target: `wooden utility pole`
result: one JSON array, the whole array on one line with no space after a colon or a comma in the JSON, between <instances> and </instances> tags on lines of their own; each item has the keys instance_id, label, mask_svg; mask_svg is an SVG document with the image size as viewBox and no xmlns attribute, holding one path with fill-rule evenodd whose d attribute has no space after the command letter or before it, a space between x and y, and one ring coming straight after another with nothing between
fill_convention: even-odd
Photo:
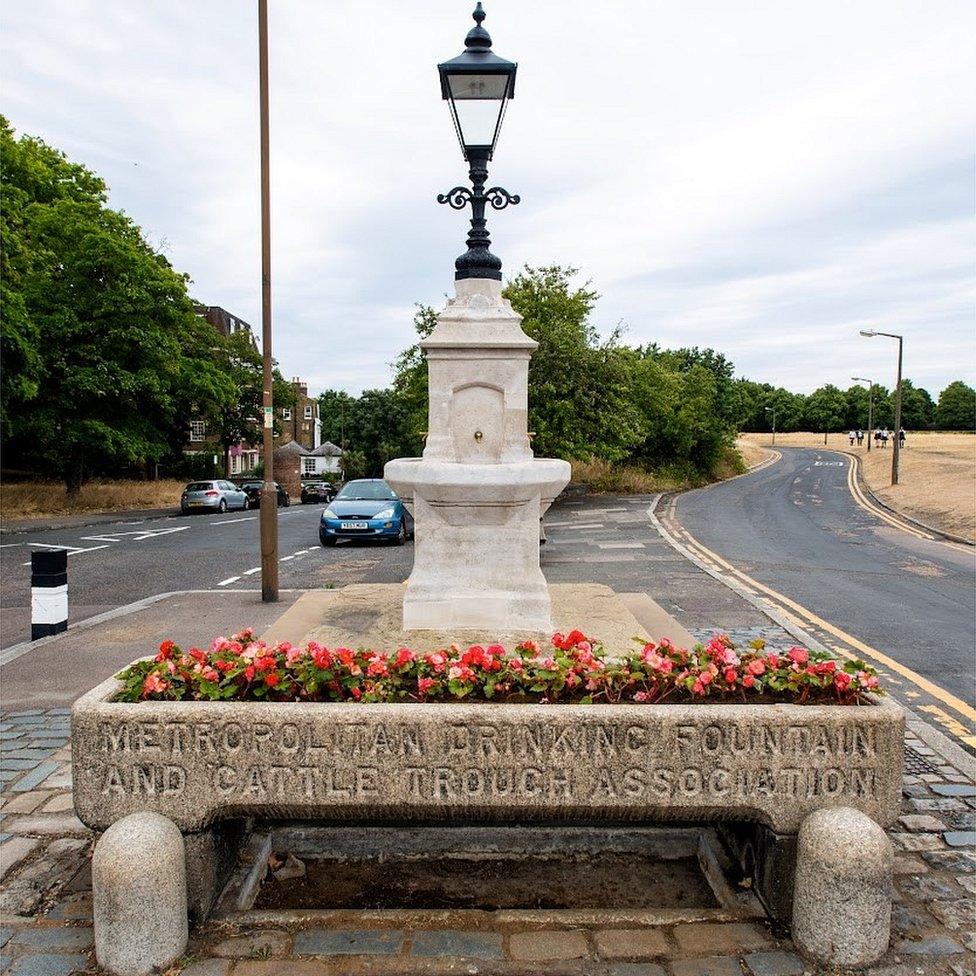
<instances>
[{"instance_id":1,"label":"wooden utility pole","mask_svg":"<svg viewBox=\"0 0 976 976\"><path fill-rule=\"evenodd\" d=\"M274 482L273 457L273 374L271 285L269 119L268 20L268 0L258 0L259 28L259 72L260 128L262 295L263 447L264 480L261 494L260 511L262 602L278 602L278 564L277 493Z\"/></svg>"}]
</instances>

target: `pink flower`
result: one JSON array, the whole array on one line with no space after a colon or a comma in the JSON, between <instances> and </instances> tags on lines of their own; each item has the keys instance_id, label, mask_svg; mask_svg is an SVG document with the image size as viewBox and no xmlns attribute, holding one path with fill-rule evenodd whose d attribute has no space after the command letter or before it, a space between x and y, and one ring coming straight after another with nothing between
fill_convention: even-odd
<instances>
[{"instance_id":1,"label":"pink flower","mask_svg":"<svg viewBox=\"0 0 976 976\"><path fill-rule=\"evenodd\" d=\"M789 649L787 657L796 665L805 665L809 659L809 653L806 649L799 647L793 647Z\"/></svg>"},{"instance_id":2,"label":"pink flower","mask_svg":"<svg viewBox=\"0 0 976 976\"><path fill-rule=\"evenodd\" d=\"M418 694L424 696L436 683L434 679L427 677L420 677L417 682Z\"/></svg>"},{"instance_id":3,"label":"pink flower","mask_svg":"<svg viewBox=\"0 0 976 976\"><path fill-rule=\"evenodd\" d=\"M443 671L447 662L447 657L443 651L436 651L425 656L424 661L433 668L435 672L439 673Z\"/></svg>"},{"instance_id":4,"label":"pink flower","mask_svg":"<svg viewBox=\"0 0 976 976\"><path fill-rule=\"evenodd\" d=\"M637 691L634 695L634 700L638 702L646 702L650 697L649 693L643 690Z\"/></svg>"},{"instance_id":5,"label":"pink flower","mask_svg":"<svg viewBox=\"0 0 976 976\"><path fill-rule=\"evenodd\" d=\"M733 668L727 668L724 673L724 678L727 683L732 684L736 683L737 677L737 671Z\"/></svg>"},{"instance_id":6,"label":"pink flower","mask_svg":"<svg viewBox=\"0 0 976 976\"><path fill-rule=\"evenodd\" d=\"M169 687L169 683L161 678L157 673L151 672L145 679L143 687L143 694L145 695L161 693L165 692Z\"/></svg>"},{"instance_id":7,"label":"pink flower","mask_svg":"<svg viewBox=\"0 0 976 976\"><path fill-rule=\"evenodd\" d=\"M839 692L843 692L847 690L853 679L849 673L842 671L838 671L834 676L834 683L835 687Z\"/></svg>"},{"instance_id":8,"label":"pink flower","mask_svg":"<svg viewBox=\"0 0 976 976\"><path fill-rule=\"evenodd\" d=\"M766 665L762 659L753 659L745 666L750 674L756 676L760 676L765 673Z\"/></svg>"},{"instance_id":9,"label":"pink flower","mask_svg":"<svg viewBox=\"0 0 976 976\"><path fill-rule=\"evenodd\" d=\"M303 656L304 652L299 648L290 646L286 652L286 662L289 667L294 664Z\"/></svg>"}]
</instances>

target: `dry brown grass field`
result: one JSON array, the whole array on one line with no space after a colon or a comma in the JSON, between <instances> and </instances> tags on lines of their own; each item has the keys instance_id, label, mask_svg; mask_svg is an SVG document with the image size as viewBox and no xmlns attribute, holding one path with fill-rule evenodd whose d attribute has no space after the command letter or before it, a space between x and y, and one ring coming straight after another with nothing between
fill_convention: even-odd
<instances>
[{"instance_id":1,"label":"dry brown grass field","mask_svg":"<svg viewBox=\"0 0 976 976\"><path fill-rule=\"evenodd\" d=\"M893 508L939 529L972 540L976 539L976 436L964 433L909 432L905 448L901 453L899 485L892 487L890 483L892 447L867 451L865 447L851 449L846 433L827 434L827 447L858 455L862 460L864 479L878 497ZM824 447L824 435L812 433L776 434L776 446ZM771 442L770 434L743 434L739 442L750 447L768 447Z\"/></svg>"},{"instance_id":2,"label":"dry brown grass field","mask_svg":"<svg viewBox=\"0 0 976 976\"><path fill-rule=\"evenodd\" d=\"M42 481L0 484L0 516L4 519L26 519L54 515L84 514L136 509L177 508L185 482L173 480L145 481L126 481L94 480L84 485L77 496L69 498L62 482Z\"/></svg>"}]
</instances>

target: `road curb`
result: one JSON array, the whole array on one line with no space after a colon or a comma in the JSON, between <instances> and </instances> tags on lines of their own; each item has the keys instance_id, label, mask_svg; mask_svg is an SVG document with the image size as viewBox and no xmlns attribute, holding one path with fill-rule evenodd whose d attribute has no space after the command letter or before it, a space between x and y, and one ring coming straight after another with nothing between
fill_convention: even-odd
<instances>
[{"instance_id":1,"label":"road curb","mask_svg":"<svg viewBox=\"0 0 976 976\"><path fill-rule=\"evenodd\" d=\"M195 594L223 595L227 594L260 593L260 589L224 588L222 589L189 589L169 591L154 595L69 624L66 631L33 641L26 641L13 645L0 651L0 668L18 659L33 650L53 642L75 631L87 629L102 623L146 609L156 603L171 597ZM278 590L280 593L303 592L308 591L290 588Z\"/></svg>"},{"instance_id":2,"label":"road curb","mask_svg":"<svg viewBox=\"0 0 976 976\"><path fill-rule=\"evenodd\" d=\"M11 535L42 531L51 531L117 523L126 523L129 519L156 520L175 517L182 513L170 508L165 509L121 510L112 512L90 513L84 515L59 517L49 521L9 520L0 528L0 535Z\"/></svg>"},{"instance_id":3,"label":"road curb","mask_svg":"<svg viewBox=\"0 0 976 976\"><path fill-rule=\"evenodd\" d=\"M855 475L859 485L871 499L874 503L888 512L918 528L931 533L945 540L972 547L976 547L976 542L953 534L924 522L893 507L878 496L863 478L862 459L859 455L846 451L837 451L852 458L855 466Z\"/></svg>"},{"instance_id":4,"label":"road curb","mask_svg":"<svg viewBox=\"0 0 976 976\"><path fill-rule=\"evenodd\" d=\"M808 632L774 610L736 581L713 569L671 535L658 519L655 511L661 501L682 494L678 492L658 493L653 497L647 510L648 518L662 539L676 551L702 571L731 590L809 649L834 656L833 652ZM906 705L902 704L909 716L909 723L916 735L958 771L971 778L976 778L976 759Z\"/></svg>"}]
</instances>

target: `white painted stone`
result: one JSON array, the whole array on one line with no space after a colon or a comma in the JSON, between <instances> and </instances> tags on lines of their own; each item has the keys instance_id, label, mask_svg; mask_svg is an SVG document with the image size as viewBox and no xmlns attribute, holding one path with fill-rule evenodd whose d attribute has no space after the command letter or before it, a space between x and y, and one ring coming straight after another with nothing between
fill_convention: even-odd
<instances>
[{"instance_id":1,"label":"white painted stone","mask_svg":"<svg viewBox=\"0 0 976 976\"><path fill-rule=\"evenodd\" d=\"M415 514L415 562L403 602L405 630L474 627L547 631L551 626L551 605L539 564L539 520L570 478L570 465L563 460L533 458L527 430L527 385L529 357L538 344L521 332L521 318L501 295L501 282L484 279L457 281L457 294L441 313L433 333L421 343L428 364L429 428L423 458L397 459L386 464L384 476Z\"/></svg>"},{"instance_id":2,"label":"white painted stone","mask_svg":"<svg viewBox=\"0 0 976 976\"><path fill-rule=\"evenodd\" d=\"M96 846L92 861L96 961L102 969L117 976L142 976L166 969L185 952L188 939L187 890L184 838L174 823L159 813L144 811L125 816L111 825Z\"/></svg>"},{"instance_id":3,"label":"white painted stone","mask_svg":"<svg viewBox=\"0 0 976 976\"><path fill-rule=\"evenodd\" d=\"M819 809L806 817L799 829L793 903L792 936L797 948L809 958L826 966L857 967L870 965L880 959L888 949L891 919L893 854L891 844L882 828L863 812L847 807Z\"/></svg>"}]
</instances>

